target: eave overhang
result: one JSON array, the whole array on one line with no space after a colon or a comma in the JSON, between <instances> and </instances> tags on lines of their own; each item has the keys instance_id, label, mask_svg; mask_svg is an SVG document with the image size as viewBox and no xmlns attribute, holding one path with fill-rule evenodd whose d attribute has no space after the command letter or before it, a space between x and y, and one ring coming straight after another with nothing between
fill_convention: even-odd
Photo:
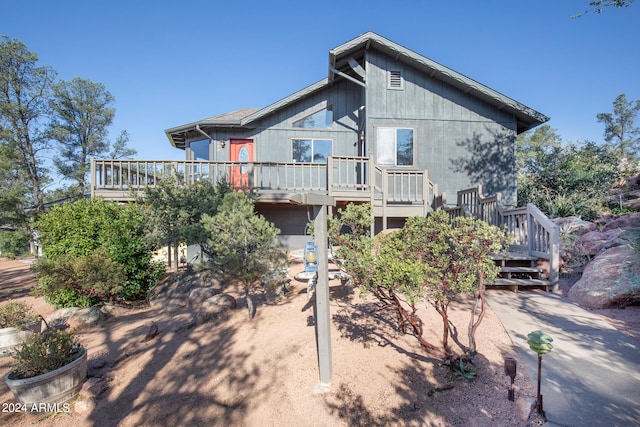
<instances>
[{"instance_id":1,"label":"eave overhang","mask_svg":"<svg viewBox=\"0 0 640 427\"><path fill-rule=\"evenodd\" d=\"M250 126L246 126L242 124L243 118L256 112L259 109L251 108L246 108L205 119L165 130L165 133L173 146L180 149L185 149L187 140L194 137L203 137L201 131L224 128L229 129L237 128L240 129L250 129Z\"/></svg>"}]
</instances>

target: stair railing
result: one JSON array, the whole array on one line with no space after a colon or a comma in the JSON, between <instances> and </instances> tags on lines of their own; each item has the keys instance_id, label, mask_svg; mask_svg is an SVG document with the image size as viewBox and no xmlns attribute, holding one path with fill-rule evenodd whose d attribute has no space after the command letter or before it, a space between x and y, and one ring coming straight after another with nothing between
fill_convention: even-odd
<instances>
[{"instance_id":1,"label":"stair railing","mask_svg":"<svg viewBox=\"0 0 640 427\"><path fill-rule=\"evenodd\" d=\"M452 218L463 215L471 215L498 227L505 228L506 232L513 236L512 250L526 253L531 256L547 260L549 264L549 280L552 284L552 289L555 290L559 279L560 259L559 227L533 204L518 208L504 209L502 205L500 194L486 197L482 195L482 186L459 191L457 197L457 206L446 206L446 195L443 193L434 199L434 207L445 209Z\"/></svg>"},{"instance_id":2,"label":"stair railing","mask_svg":"<svg viewBox=\"0 0 640 427\"><path fill-rule=\"evenodd\" d=\"M513 249L525 252L532 256L547 260L549 263L549 280L555 286L559 280L560 258L560 234L559 227L533 204L527 204L527 206L502 211L503 225L509 233L514 236Z\"/></svg>"}]
</instances>

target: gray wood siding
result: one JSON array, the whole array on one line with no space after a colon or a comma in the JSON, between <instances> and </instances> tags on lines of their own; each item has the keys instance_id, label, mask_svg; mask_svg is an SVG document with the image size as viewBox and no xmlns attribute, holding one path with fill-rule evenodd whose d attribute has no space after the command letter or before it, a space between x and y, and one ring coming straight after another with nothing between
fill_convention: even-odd
<instances>
[{"instance_id":1,"label":"gray wood siding","mask_svg":"<svg viewBox=\"0 0 640 427\"><path fill-rule=\"evenodd\" d=\"M440 192L446 192L450 202L458 190L479 184L483 184L487 193L501 191L506 203L515 203L516 191L515 159L504 158L515 154L515 118L453 87L434 79L417 69L371 49L367 55L367 153L375 159L376 149L377 127L406 127L414 129L414 168L428 170L430 180L437 184ZM388 71L401 71L404 82L403 90L388 89ZM490 166L490 162L495 162L496 166Z\"/></svg>"},{"instance_id":2,"label":"gray wood siding","mask_svg":"<svg viewBox=\"0 0 640 427\"><path fill-rule=\"evenodd\" d=\"M302 138L331 139L333 143L333 154L353 156L357 155L357 146L361 117L364 113L360 108L364 103L363 88L350 82L341 80L293 104L279 110L255 123L255 128L248 130L236 130L230 131L218 130L210 136L217 140L228 140L232 138L250 138L255 140L255 161L272 162L292 162L291 138ZM328 106L332 106L334 125L332 129L308 129L294 128L292 123ZM212 160L223 161L229 159L229 149L228 145L224 148L218 148Z\"/></svg>"},{"instance_id":3,"label":"gray wood siding","mask_svg":"<svg viewBox=\"0 0 640 427\"><path fill-rule=\"evenodd\" d=\"M339 81L294 104L288 106L261 120L256 131L256 155L258 160L265 161L291 161L291 138L316 138L333 140L333 155L357 155L357 146L360 117L363 113L359 109L363 104L362 88L350 82L344 81ZM332 129L308 129L294 128L292 123L328 106L332 106L334 124Z\"/></svg>"}]
</instances>

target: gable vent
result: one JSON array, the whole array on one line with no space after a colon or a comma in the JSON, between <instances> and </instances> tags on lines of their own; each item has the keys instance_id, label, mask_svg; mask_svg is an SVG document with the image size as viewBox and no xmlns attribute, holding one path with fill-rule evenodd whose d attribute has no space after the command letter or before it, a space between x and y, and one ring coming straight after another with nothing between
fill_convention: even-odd
<instances>
[{"instance_id":1,"label":"gable vent","mask_svg":"<svg viewBox=\"0 0 640 427\"><path fill-rule=\"evenodd\" d=\"M402 89L403 87L403 80L401 71L389 71L388 78L388 88L391 89Z\"/></svg>"}]
</instances>

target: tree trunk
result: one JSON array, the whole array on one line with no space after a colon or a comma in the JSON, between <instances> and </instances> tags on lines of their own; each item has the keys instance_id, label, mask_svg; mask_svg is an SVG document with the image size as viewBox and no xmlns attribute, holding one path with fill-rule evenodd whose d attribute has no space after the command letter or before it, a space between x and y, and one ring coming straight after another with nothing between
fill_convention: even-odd
<instances>
[{"instance_id":1,"label":"tree trunk","mask_svg":"<svg viewBox=\"0 0 640 427\"><path fill-rule=\"evenodd\" d=\"M245 286L245 296L247 304L249 318L252 319L254 318L256 312L256 308L253 300L251 295L250 294L250 290L249 286Z\"/></svg>"},{"instance_id":2,"label":"tree trunk","mask_svg":"<svg viewBox=\"0 0 640 427\"><path fill-rule=\"evenodd\" d=\"M449 329L449 325L447 309L447 303L439 302L435 304L436 311L442 316L443 322L443 337L442 341L443 347L445 351L448 355L452 354L451 348L448 343Z\"/></svg>"},{"instance_id":3,"label":"tree trunk","mask_svg":"<svg viewBox=\"0 0 640 427\"><path fill-rule=\"evenodd\" d=\"M477 352L476 348L475 335L477 329L483 319L485 313L484 284L484 275L482 271L479 274L478 295L474 305L469 326L469 354L474 356ZM479 300L481 309L480 313L476 321L474 322L475 318L475 314L478 302Z\"/></svg>"},{"instance_id":4,"label":"tree trunk","mask_svg":"<svg viewBox=\"0 0 640 427\"><path fill-rule=\"evenodd\" d=\"M179 244L176 242L173 248L174 255L173 256L173 266L174 272L178 272L179 264L179 253L178 255L179 249Z\"/></svg>"},{"instance_id":5,"label":"tree trunk","mask_svg":"<svg viewBox=\"0 0 640 427\"><path fill-rule=\"evenodd\" d=\"M412 328L419 343L425 352L438 358L443 360L448 357L448 353L444 352L434 345L430 343L423 338L423 333L422 322L419 317L412 313L409 313L402 305L399 299L395 295L391 295L393 302L395 308L401 317L404 325L409 324Z\"/></svg>"}]
</instances>

